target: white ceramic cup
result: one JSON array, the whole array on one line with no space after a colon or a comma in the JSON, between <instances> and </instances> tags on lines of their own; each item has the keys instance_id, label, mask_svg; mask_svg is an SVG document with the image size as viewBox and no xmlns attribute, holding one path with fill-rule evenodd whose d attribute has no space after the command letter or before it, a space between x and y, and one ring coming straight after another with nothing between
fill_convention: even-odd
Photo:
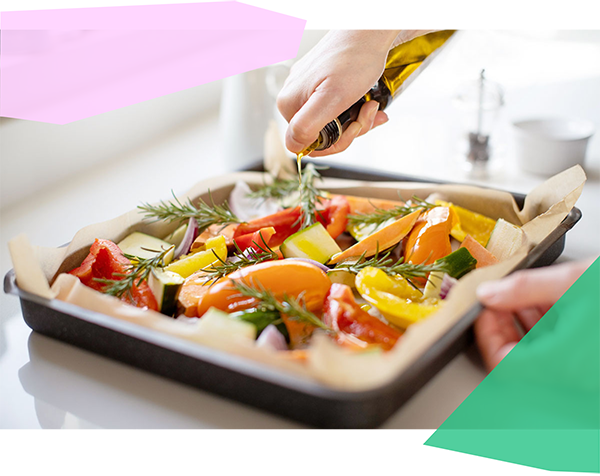
<instances>
[{"instance_id":1,"label":"white ceramic cup","mask_svg":"<svg viewBox=\"0 0 600 476\"><path fill-rule=\"evenodd\" d=\"M536 174L550 176L558 173L577 164L583 165L589 139L595 132L593 123L589 121L580 119L554 118L538 119L526 120L513 123L515 136L516 153L519 166L524 171Z\"/></svg>"}]
</instances>

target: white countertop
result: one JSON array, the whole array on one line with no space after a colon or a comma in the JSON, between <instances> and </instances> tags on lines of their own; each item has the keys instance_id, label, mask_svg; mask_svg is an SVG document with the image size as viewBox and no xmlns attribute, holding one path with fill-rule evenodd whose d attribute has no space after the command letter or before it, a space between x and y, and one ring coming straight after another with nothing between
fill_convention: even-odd
<instances>
[{"instance_id":1,"label":"white countertop","mask_svg":"<svg viewBox=\"0 0 600 476\"><path fill-rule=\"evenodd\" d=\"M298 424L141 371L34 333L23 322L18 299L2 294L0 324L0 428L298 428ZM69 241L77 230L88 224L111 218L135 207L139 202L167 198L171 189L180 193L199 180L227 172L230 168L220 155L217 116L210 114L165 136L155 137L143 148L100 164L18 203L2 209L0 235L0 272L4 275L11 267L6 244L9 239L24 231L35 245L56 246ZM349 150L333 159L345 163L450 181L468 181L454 159L457 125L449 88L435 87L436 68L443 71L451 57L433 64L389 110L390 122L356 141ZM506 146L500 170L491 178L477 183L517 192L528 192L544 179L519 172L512 150L508 121L530 116L559 115L587 117L600 126L600 72L586 67L572 77L520 83L507 76L503 81L507 91L507 104L498 132ZM385 428L437 428L486 375L471 348L458 356L385 424ZM559 261L578 259L600 254L598 239L600 235L600 140L597 135L590 144L586 166L589 178L577 206L583 211L583 219L567 234L566 248ZM477 71L480 61L475 54L470 70ZM504 44L509 49L516 40L511 36ZM172 172L165 181L165 162ZM450 83L461 75L448 73ZM584 47L598 52L599 44ZM509 61L501 55L496 64Z\"/></svg>"}]
</instances>

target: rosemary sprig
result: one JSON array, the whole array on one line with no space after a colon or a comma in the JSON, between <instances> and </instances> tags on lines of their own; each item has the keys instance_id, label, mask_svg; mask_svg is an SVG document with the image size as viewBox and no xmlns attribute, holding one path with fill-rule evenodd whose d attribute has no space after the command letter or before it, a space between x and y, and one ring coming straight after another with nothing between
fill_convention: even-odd
<instances>
[{"instance_id":1,"label":"rosemary sprig","mask_svg":"<svg viewBox=\"0 0 600 476\"><path fill-rule=\"evenodd\" d=\"M226 201L220 205L215 205L209 190L211 205L209 205L201 199L198 199L198 206L195 206L190 199L185 203L181 203L172 191L175 202L166 202L161 200L158 205L152 205L148 203L143 203L137 207L145 213L146 218L153 218L153 221L166 220L168 223L177 220L182 221L192 218L196 219L198 226L198 232L201 233L210 226L214 224L224 225L243 222L231 211Z\"/></svg>"},{"instance_id":2,"label":"rosemary sprig","mask_svg":"<svg viewBox=\"0 0 600 476\"><path fill-rule=\"evenodd\" d=\"M419 209L429 210L437 206L415 196L410 200L416 204L414 204L397 206L390 209L375 208L375 212L364 214L348 215L348 221L352 224L359 224L370 225L374 224L378 226L392 218L399 218L407 215Z\"/></svg>"},{"instance_id":3,"label":"rosemary sprig","mask_svg":"<svg viewBox=\"0 0 600 476\"><path fill-rule=\"evenodd\" d=\"M262 262L279 258L277 253L268 246L261 233L259 233L262 242L262 246L254 241L253 244L259 249L248 248L244 253L234 240L234 245L236 249L234 255L235 261L227 261L220 258L217 253L213 250L213 252L219 263L214 263L202 270L205 274L206 280L204 285L212 285L219 279L229 274L242 268L261 263Z\"/></svg>"},{"instance_id":4,"label":"rosemary sprig","mask_svg":"<svg viewBox=\"0 0 600 476\"><path fill-rule=\"evenodd\" d=\"M316 188L314 181L321 179L321 175L312 163L308 163L305 167L302 176L299 188L300 194L299 201L299 205L301 209L301 215L295 225L299 222L302 230L316 223L317 204L321 199L325 198L322 191Z\"/></svg>"},{"instance_id":5,"label":"rosemary sprig","mask_svg":"<svg viewBox=\"0 0 600 476\"><path fill-rule=\"evenodd\" d=\"M298 190L298 182L294 179L281 179L274 177L270 184L265 184L260 188L246 195L248 198L265 200L271 198L279 200Z\"/></svg>"},{"instance_id":6,"label":"rosemary sprig","mask_svg":"<svg viewBox=\"0 0 600 476\"><path fill-rule=\"evenodd\" d=\"M320 328L330 332L334 331L324 323L314 314L306 309L301 295L298 299L284 295L281 299L277 299L273 293L265 288L259 283L255 283L248 284L242 281L236 281L232 280L233 285L242 295L254 298L260 301L259 310L264 311L276 311L285 314L291 318Z\"/></svg>"},{"instance_id":7,"label":"rosemary sprig","mask_svg":"<svg viewBox=\"0 0 600 476\"><path fill-rule=\"evenodd\" d=\"M342 262L335 266L335 269L342 269L357 274L363 269L367 267L372 267L380 269L390 276L401 276L407 280L415 289L419 289L414 281L415 279L426 278L430 272L442 272L447 273L451 272L450 267L446 261L435 262L432 264L422 264L408 263L404 262L404 258L400 257L396 262L390 257L389 251L379 258L379 251L372 258L365 260L365 253L362 254L356 262L348 263Z\"/></svg>"},{"instance_id":8,"label":"rosemary sprig","mask_svg":"<svg viewBox=\"0 0 600 476\"><path fill-rule=\"evenodd\" d=\"M172 250L173 246L161 251L142 248L147 251L152 251L157 253L153 258L141 258L125 253L123 255L132 262L126 269L126 273L113 273L113 276L123 278L121 279L114 279L94 278L94 280L106 285L102 291L103 293L118 297L120 298L126 294L131 297L131 290L133 286L139 286L142 282L147 281L149 276L153 269L161 269L165 267L164 257Z\"/></svg>"}]
</instances>

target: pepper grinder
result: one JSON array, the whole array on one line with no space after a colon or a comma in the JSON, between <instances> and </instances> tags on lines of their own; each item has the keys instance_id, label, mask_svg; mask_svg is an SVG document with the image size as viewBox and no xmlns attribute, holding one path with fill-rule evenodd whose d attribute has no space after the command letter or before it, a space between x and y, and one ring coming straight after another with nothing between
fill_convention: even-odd
<instances>
[{"instance_id":1,"label":"pepper grinder","mask_svg":"<svg viewBox=\"0 0 600 476\"><path fill-rule=\"evenodd\" d=\"M497 118L498 113L504 102L502 89L497 83L487 80L484 69L482 69L478 80L464 86L456 96L456 104L458 108L464 110L465 126L467 139L466 162L463 158L464 165L470 176L474 178L482 178L487 176L493 149L491 141L491 133Z\"/></svg>"}]
</instances>

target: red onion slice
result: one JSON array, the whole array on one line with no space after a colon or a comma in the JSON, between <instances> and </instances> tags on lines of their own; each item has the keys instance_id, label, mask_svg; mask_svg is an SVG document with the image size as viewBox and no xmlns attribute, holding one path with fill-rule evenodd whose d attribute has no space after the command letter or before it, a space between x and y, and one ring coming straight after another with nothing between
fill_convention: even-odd
<instances>
[{"instance_id":1,"label":"red onion slice","mask_svg":"<svg viewBox=\"0 0 600 476\"><path fill-rule=\"evenodd\" d=\"M317 261L308 258L292 257L290 258L284 258L287 260L298 260L306 262L311 264L319 268L324 272L326 273L330 271L331 271L331 269L325 265Z\"/></svg>"},{"instance_id":2,"label":"red onion slice","mask_svg":"<svg viewBox=\"0 0 600 476\"><path fill-rule=\"evenodd\" d=\"M440 285L440 293L439 295L440 299L445 299L447 296L450 290L458 281L458 280L452 277L447 274L444 274L442 281Z\"/></svg>"},{"instance_id":3,"label":"red onion slice","mask_svg":"<svg viewBox=\"0 0 600 476\"><path fill-rule=\"evenodd\" d=\"M257 347L268 348L279 351L288 350L288 347L285 338L274 325L270 324L263 331L260 335L256 342Z\"/></svg>"},{"instance_id":4,"label":"red onion slice","mask_svg":"<svg viewBox=\"0 0 600 476\"><path fill-rule=\"evenodd\" d=\"M194 218L190 218L187 227L186 231L183 238L181 242L174 252L174 259L178 258L183 255L188 253L190 249L193 242L198 235L197 230L198 232L197 222Z\"/></svg>"}]
</instances>

